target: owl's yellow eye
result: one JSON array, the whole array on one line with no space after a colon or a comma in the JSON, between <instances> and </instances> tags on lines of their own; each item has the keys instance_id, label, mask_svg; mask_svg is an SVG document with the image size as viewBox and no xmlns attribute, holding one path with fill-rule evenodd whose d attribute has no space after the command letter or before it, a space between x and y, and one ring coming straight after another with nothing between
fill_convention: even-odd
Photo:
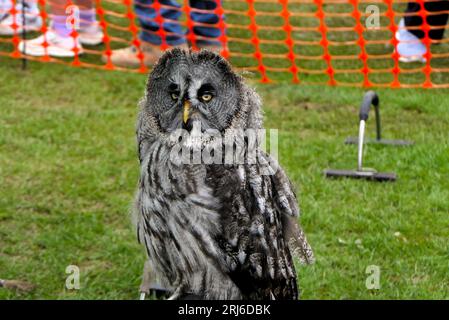
<instances>
[{"instance_id":1,"label":"owl's yellow eye","mask_svg":"<svg viewBox=\"0 0 449 320\"><path fill-rule=\"evenodd\" d=\"M205 102L207 102L211 101L213 97L212 94L204 94L201 96L201 100Z\"/></svg>"},{"instance_id":2,"label":"owl's yellow eye","mask_svg":"<svg viewBox=\"0 0 449 320\"><path fill-rule=\"evenodd\" d=\"M171 93L171 98L174 100L178 100L179 96L177 93Z\"/></svg>"}]
</instances>

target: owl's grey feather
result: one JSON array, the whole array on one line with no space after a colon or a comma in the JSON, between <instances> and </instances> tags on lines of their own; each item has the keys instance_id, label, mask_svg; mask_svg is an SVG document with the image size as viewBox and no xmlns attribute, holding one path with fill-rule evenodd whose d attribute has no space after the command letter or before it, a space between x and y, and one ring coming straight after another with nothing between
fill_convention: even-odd
<instances>
[{"instance_id":1,"label":"owl's grey feather","mask_svg":"<svg viewBox=\"0 0 449 320\"><path fill-rule=\"evenodd\" d=\"M190 100L194 111L192 116L206 129L216 129L226 137L235 129L262 129L261 101L256 92L245 84L242 78L234 73L228 63L218 55L207 51L196 53L175 49L164 54L149 76L146 93L142 101L137 126L137 140L140 164L140 178L135 203L136 221L139 241L145 245L148 255L150 267L156 279L164 286L175 288L175 297L192 294L208 299L298 299L298 294L296 273L291 253L297 253L301 261L309 263L313 261L312 251L297 221L299 213L296 197L291 184L285 173L269 155L260 151L256 163L228 164L184 164L172 160L171 150L178 141L171 139L173 131L182 127L182 101ZM198 94L204 86L213 88L214 98L208 103L202 102ZM177 88L176 95L170 94L170 88ZM264 174L267 168L274 171L271 175ZM201 147L213 142L201 141Z\"/></svg>"}]
</instances>

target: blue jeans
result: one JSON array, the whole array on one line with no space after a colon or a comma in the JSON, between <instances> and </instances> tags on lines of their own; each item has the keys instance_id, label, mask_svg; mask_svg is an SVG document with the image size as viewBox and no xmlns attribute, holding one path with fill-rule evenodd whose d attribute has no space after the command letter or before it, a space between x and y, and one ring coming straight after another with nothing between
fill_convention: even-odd
<instances>
[{"instance_id":1,"label":"blue jeans","mask_svg":"<svg viewBox=\"0 0 449 320\"><path fill-rule=\"evenodd\" d=\"M179 19L182 13L180 10L181 7L179 3L173 0L159 0L159 4L169 6L173 8L161 7L159 13L164 19L169 19L169 21L164 21L162 25L165 32L171 33L166 35L165 40L168 45L172 46L186 43L185 32L179 22ZM134 3L135 12L137 15L142 28L140 35L141 40L157 45L162 44L162 39L157 33L159 29L160 25L155 19L157 15L156 10L148 6L152 4L154 0L135 0ZM215 0L190 0L189 3L191 8L211 11L211 13L195 12L190 12L190 18L195 22L206 24L215 24L219 22L219 16L212 11L218 6ZM211 38L217 38L221 36L221 31L218 27L198 26L193 26L193 33L196 35ZM217 45L221 43L212 39L199 39L195 42L200 45Z\"/></svg>"}]
</instances>

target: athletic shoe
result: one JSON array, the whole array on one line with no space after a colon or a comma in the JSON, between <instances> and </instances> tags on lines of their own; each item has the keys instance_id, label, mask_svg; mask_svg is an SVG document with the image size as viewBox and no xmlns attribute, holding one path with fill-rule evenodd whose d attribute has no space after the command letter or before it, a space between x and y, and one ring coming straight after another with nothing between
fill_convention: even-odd
<instances>
[{"instance_id":1,"label":"athletic shoe","mask_svg":"<svg viewBox=\"0 0 449 320\"><path fill-rule=\"evenodd\" d=\"M427 59L423 56L426 54L427 50L426 46L422 43L420 39L406 29L404 19L399 22L398 30L395 35L396 38L399 42L397 46L397 51L399 55L399 61L407 63L414 62L421 62L425 63Z\"/></svg>"},{"instance_id":2,"label":"athletic shoe","mask_svg":"<svg viewBox=\"0 0 449 320\"><path fill-rule=\"evenodd\" d=\"M103 40L104 35L102 29L99 25L98 23L93 23L93 24L89 26L84 28L80 28L79 33L79 39L81 43L80 44L93 46L101 44Z\"/></svg>"},{"instance_id":3,"label":"athletic shoe","mask_svg":"<svg viewBox=\"0 0 449 320\"><path fill-rule=\"evenodd\" d=\"M124 67L131 67L136 68L140 66L141 62L137 55L138 55L138 48L134 46L130 46L122 49L113 50L110 58L112 63L117 66ZM163 51L159 47L143 41L140 47L143 55L143 61L146 66L153 66L162 55ZM185 43L175 47L187 49L188 47ZM107 56L103 54L102 57L102 61L107 63Z\"/></svg>"},{"instance_id":4,"label":"athletic shoe","mask_svg":"<svg viewBox=\"0 0 449 320\"><path fill-rule=\"evenodd\" d=\"M10 9L12 8L12 4L11 0L0 0L0 21L1 21L5 18L6 18L9 13Z\"/></svg>"},{"instance_id":5,"label":"athletic shoe","mask_svg":"<svg viewBox=\"0 0 449 320\"><path fill-rule=\"evenodd\" d=\"M18 48L24 54L32 56L44 56L46 52L49 56L58 57L75 57L74 47L78 49L78 54L82 54L83 50L78 38L75 40L71 37L62 37L57 34L53 31L47 31L45 34L31 40L20 41ZM44 43L46 39L47 46L45 51Z\"/></svg>"},{"instance_id":6,"label":"athletic shoe","mask_svg":"<svg viewBox=\"0 0 449 320\"><path fill-rule=\"evenodd\" d=\"M15 30L11 27L14 23L14 16L8 13L0 22L0 35L7 36L11 36L15 34L19 34L23 32L23 23L22 14L19 13L15 15L15 20L17 27ZM39 31L43 24L41 16L37 13L31 13L25 12L25 31L29 32L30 31Z\"/></svg>"}]
</instances>

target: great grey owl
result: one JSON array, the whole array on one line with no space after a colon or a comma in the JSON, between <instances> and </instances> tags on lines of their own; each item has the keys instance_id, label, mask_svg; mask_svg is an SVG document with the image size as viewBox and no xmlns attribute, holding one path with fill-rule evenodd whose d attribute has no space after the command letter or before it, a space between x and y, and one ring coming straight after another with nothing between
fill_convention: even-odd
<instances>
[{"instance_id":1,"label":"great grey owl","mask_svg":"<svg viewBox=\"0 0 449 320\"><path fill-rule=\"evenodd\" d=\"M190 152L196 147L201 150L209 147L224 145L229 134L249 129L262 129L261 101L258 95L245 84L242 77L233 72L229 63L217 54L207 51L194 52L174 49L163 55L150 73L137 124L137 139L140 164L140 177L135 203L135 210L138 239L146 247L151 278L172 291L172 299L181 299L191 295L205 299L298 299L297 278L292 256L296 252L302 262L310 263L313 259L312 251L297 221L299 212L294 191L288 177L269 154L257 149L256 162L222 163L184 162L180 153L172 151L179 144ZM184 138L173 134L182 129L188 133L217 132L226 138L221 140L212 135L200 139ZM212 148L212 157L223 161L224 155ZM240 147L249 147L248 138L234 140L242 142ZM267 165L271 171L267 174Z\"/></svg>"}]
</instances>

